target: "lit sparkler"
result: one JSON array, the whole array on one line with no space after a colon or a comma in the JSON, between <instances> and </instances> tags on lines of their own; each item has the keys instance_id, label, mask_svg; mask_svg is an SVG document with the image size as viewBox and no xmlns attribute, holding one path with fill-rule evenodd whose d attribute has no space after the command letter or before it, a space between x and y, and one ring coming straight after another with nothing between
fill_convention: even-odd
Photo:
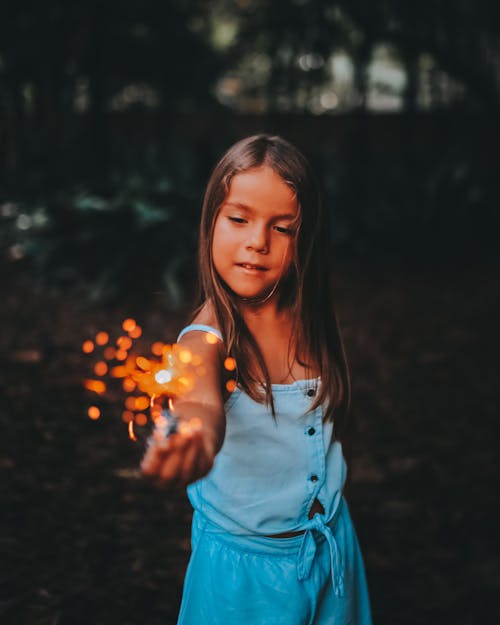
<instances>
[{"instance_id":1,"label":"lit sparkler","mask_svg":"<svg viewBox=\"0 0 500 625\"><path fill-rule=\"evenodd\" d=\"M133 352L134 340L141 336L142 330L133 319L125 319L121 326L125 333L117 338L113 346L108 332L100 331L91 339L86 340L82 345L82 351L94 358L93 371L95 377L83 380L86 389L100 396L110 395L111 387L121 386L121 390L126 394L122 419L127 425L130 440L138 441L135 426L145 426L150 420L154 425L150 441L163 441L174 432L191 432L201 427L201 420L196 418L179 422L173 410L173 400L183 396L194 387L197 377L203 376L205 372L201 356L178 344L167 344L157 341L152 344L151 349L152 357L146 357ZM88 417L94 420L100 419L101 411L98 406L89 406ZM223 366L229 371L234 371L237 366L233 358L227 358ZM230 380L225 387L232 392L236 386L236 381ZM207 333L206 339L210 343L215 337Z\"/></svg>"}]
</instances>

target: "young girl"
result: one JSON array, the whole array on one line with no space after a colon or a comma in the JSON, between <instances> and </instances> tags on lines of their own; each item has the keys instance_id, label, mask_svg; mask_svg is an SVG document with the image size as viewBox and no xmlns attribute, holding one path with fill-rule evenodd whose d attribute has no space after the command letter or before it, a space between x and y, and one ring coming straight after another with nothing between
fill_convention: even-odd
<instances>
[{"instance_id":1,"label":"young girl","mask_svg":"<svg viewBox=\"0 0 500 625\"><path fill-rule=\"evenodd\" d=\"M327 229L318 189L307 161L299 151L280 137L260 134L235 143L216 165L208 184L203 203L199 251L202 299L191 324L182 330L177 341L203 357L206 371L189 395L176 402L175 409L181 419L198 418L203 425L196 432L172 434L165 443L150 446L142 463L143 473L166 485L188 485L188 496L194 508L192 527L192 553L186 575L178 625L282 625L371 624L370 608L362 556L342 491L346 478L346 467L339 438L350 401L350 385L347 365L332 300L327 255ZM224 363L229 356L237 362L237 385L232 393Z\"/></svg>"}]
</instances>

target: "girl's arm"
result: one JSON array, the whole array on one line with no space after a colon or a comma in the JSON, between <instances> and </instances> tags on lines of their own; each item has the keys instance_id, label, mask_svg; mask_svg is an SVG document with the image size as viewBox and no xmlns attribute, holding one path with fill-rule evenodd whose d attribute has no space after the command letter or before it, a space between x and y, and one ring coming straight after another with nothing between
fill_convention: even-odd
<instances>
[{"instance_id":1,"label":"girl's arm","mask_svg":"<svg viewBox=\"0 0 500 625\"><path fill-rule=\"evenodd\" d=\"M144 475L154 478L163 486L185 486L205 476L211 470L216 455L222 446L225 432L225 420L224 405L221 388L221 344L208 344L205 340L205 333L198 331L192 331L183 336L179 342L193 353L198 354L203 358L204 375L196 378L195 387L184 398L174 401L174 411L182 422L196 418L202 426L189 433L177 433L170 435L166 441L159 443L154 442L148 449L141 464L141 468Z\"/></svg>"}]
</instances>

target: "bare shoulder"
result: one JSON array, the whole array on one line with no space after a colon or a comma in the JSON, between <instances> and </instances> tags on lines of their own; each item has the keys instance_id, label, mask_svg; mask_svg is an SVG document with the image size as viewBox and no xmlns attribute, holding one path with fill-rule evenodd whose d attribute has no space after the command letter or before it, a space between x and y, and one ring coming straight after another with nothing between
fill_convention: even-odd
<instances>
[{"instance_id":1,"label":"bare shoulder","mask_svg":"<svg viewBox=\"0 0 500 625\"><path fill-rule=\"evenodd\" d=\"M200 402L218 406L222 406L222 389L221 376L223 364L223 355L222 342L212 333L194 329L183 334L178 343L187 348L201 360L197 368L201 368L203 372L202 376L197 375L197 381L195 387L186 398L189 401ZM218 329L214 315L211 311L209 306L205 305L197 314L191 323L209 326Z\"/></svg>"}]
</instances>

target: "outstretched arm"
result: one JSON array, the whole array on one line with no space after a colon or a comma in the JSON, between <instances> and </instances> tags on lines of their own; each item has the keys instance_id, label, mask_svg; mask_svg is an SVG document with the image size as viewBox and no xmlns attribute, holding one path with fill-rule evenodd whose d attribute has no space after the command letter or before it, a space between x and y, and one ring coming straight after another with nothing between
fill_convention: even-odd
<instances>
[{"instance_id":1,"label":"outstretched arm","mask_svg":"<svg viewBox=\"0 0 500 625\"><path fill-rule=\"evenodd\" d=\"M153 442L147 451L141 464L143 475L153 478L163 486L185 486L205 476L211 470L216 455L222 446L225 432L225 421L224 406L221 388L221 364L220 343L210 344L205 341L205 333L193 330L182 337L180 343L193 353L198 354L203 358L204 375L197 378L194 388L184 398L174 401L174 412L181 421L189 421L195 418L200 427L187 432L182 430L170 435L164 442Z\"/></svg>"}]
</instances>

